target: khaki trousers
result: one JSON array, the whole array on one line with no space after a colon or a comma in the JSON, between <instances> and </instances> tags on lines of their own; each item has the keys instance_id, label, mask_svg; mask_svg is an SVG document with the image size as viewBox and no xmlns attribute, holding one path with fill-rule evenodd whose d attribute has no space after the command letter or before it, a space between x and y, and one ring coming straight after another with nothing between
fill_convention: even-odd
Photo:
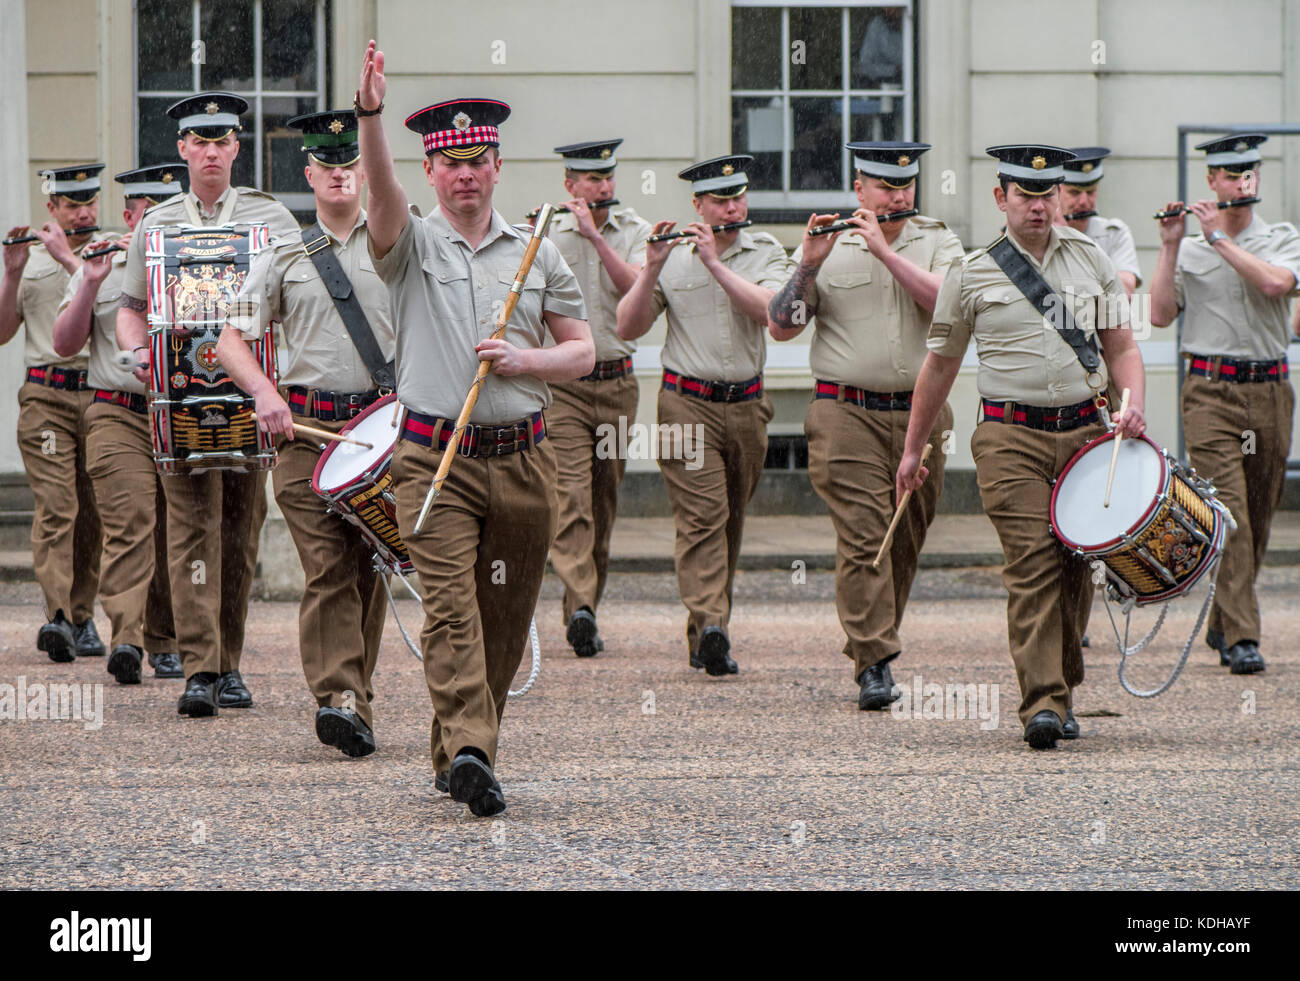
<instances>
[{"instance_id":1,"label":"khaki trousers","mask_svg":"<svg viewBox=\"0 0 1300 981\"><path fill-rule=\"evenodd\" d=\"M266 513L265 471L209 470L201 474L177 474L161 478L167 506L168 553L178 646L186 679L199 672L226 673L240 668L249 595L255 568L260 532Z\"/></svg>"},{"instance_id":2,"label":"khaki trousers","mask_svg":"<svg viewBox=\"0 0 1300 981\"><path fill-rule=\"evenodd\" d=\"M675 560L680 596L688 611L687 636L688 651L695 652L701 632L712 625L727 629L731 611L734 578L740 552L746 507L758 485L767 451L767 425L774 411L765 392L758 400L730 403L708 402L661 388L658 401L659 426L674 427L655 446L676 523ZM676 437L670 434L680 434L683 452L672 458L665 451Z\"/></svg>"},{"instance_id":3,"label":"khaki trousers","mask_svg":"<svg viewBox=\"0 0 1300 981\"><path fill-rule=\"evenodd\" d=\"M87 429L85 415L93 397L90 391L68 391L26 382L19 389L18 443L35 501L31 537L35 575L42 590L47 621L60 611L75 625L92 618L99 579L101 528L90 478L86 471Z\"/></svg>"},{"instance_id":4,"label":"khaki trousers","mask_svg":"<svg viewBox=\"0 0 1300 981\"><path fill-rule=\"evenodd\" d=\"M111 647L128 644L156 653L176 651L166 548L166 507L152 452L149 416L112 403L95 403L87 410L88 446L87 470L91 478L103 528L103 550L99 598L111 622Z\"/></svg>"},{"instance_id":5,"label":"khaki trousers","mask_svg":"<svg viewBox=\"0 0 1300 981\"><path fill-rule=\"evenodd\" d=\"M936 512L944 478L943 442L953 425L952 409L945 403L929 439L933 447L928 463L929 477L911 497L887 553L877 569L872 566L895 510L895 479L904 449L910 411L872 410L834 399L813 399L804 422L809 452L809 474L813 487L828 506L836 533L836 606L847 639L843 651L852 661L855 680L865 669L900 653L899 628L916 572L919 555Z\"/></svg>"},{"instance_id":6,"label":"khaki trousers","mask_svg":"<svg viewBox=\"0 0 1300 981\"><path fill-rule=\"evenodd\" d=\"M1290 382L1235 383L1191 375L1184 379L1182 398L1183 424L1190 462L1199 474L1214 482L1219 499L1230 508L1239 528L1227 535L1220 567L1215 598L1206 627L1222 633L1227 646L1246 640L1261 641L1261 622L1254 582L1265 554L1273 515L1282 498L1291 439L1295 394Z\"/></svg>"},{"instance_id":7,"label":"khaki trousers","mask_svg":"<svg viewBox=\"0 0 1300 981\"><path fill-rule=\"evenodd\" d=\"M1023 725L1041 710L1053 710L1063 722L1071 705L1071 690L1083 680L1080 641L1086 626L1094 589L1087 563L1065 551L1050 529L1050 500L1054 481L1077 450L1106 431L1099 422L1064 433L1049 433L987 419L977 425L971 442L983 508L996 527L1004 554L1003 580L1008 592L1008 640L1022 695L1019 716Z\"/></svg>"},{"instance_id":8,"label":"khaki trousers","mask_svg":"<svg viewBox=\"0 0 1300 981\"><path fill-rule=\"evenodd\" d=\"M556 500L554 448L548 438L531 449L493 458L456 457L421 535L413 536L414 525L443 453L401 438L394 453L393 467L400 531L418 575L426 620L420 637L426 678L434 713L431 729L431 756L435 772L447 772L451 761L467 746L482 750L495 767L499 729L509 686L523 656L555 527Z\"/></svg>"},{"instance_id":9,"label":"khaki trousers","mask_svg":"<svg viewBox=\"0 0 1300 981\"><path fill-rule=\"evenodd\" d=\"M565 624L580 607L596 610L606 583L610 542L617 508L618 492L627 465L623 448L617 444L617 434L635 423L639 389L634 375L619 378L551 384L553 402L547 413L547 438L553 442L557 465L558 523L550 554L551 563L564 585L562 612ZM602 439L601 426L610 426L615 437Z\"/></svg>"},{"instance_id":10,"label":"khaki trousers","mask_svg":"<svg viewBox=\"0 0 1300 981\"><path fill-rule=\"evenodd\" d=\"M305 588L299 611L300 654L306 681L319 706L353 707L366 724L372 726L372 681L385 619L385 590L372 562L373 550L363 539L359 530L340 516L326 512L326 502L311 489L312 474L321 456L319 441L301 435L292 441L282 437L278 444L278 463L271 476L275 495L293 539L305 574ZM295 415L294 420L335 433L342 429L348 421L326 421Z\"/></svg>"}]
</instances>

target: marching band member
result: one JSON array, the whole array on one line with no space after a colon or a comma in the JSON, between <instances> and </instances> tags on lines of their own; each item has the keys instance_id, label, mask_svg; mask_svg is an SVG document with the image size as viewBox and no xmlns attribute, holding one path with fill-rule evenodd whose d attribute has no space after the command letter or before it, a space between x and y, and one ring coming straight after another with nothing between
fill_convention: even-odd
<instances>
[{"instance_id":1,"label":"marching band member","mask_svg":"<svg viewBox=\"0 0 1300 981\"><path fill-rule=\"evenodd\" d=\"M423 137L425 176L437 195L438 208L422 220L409 212L380 118L386 86L383 55L369 42L356 101L363 165L370 182L367 230L377 272L388 287L397 345L398 395L407 411L392 463L400 530L420 580L426 621L421 637L426 678L434 711L430 748L438 785L478 816L493 815L507 806L495 770L500 725L509 686L522 657L555 527L557 465L542 413L551 401L547 382L572 380L592 372L596 357L578 283L553 243L543 238L503 339L489 338L530 240L493 208L493 193L501 172L499 127L511 111L503 102L464 98L428 106L406 119L407 127ZM422 534L413 535L414 526L480 361L491 361L460 448ZM543 347L548 332L557 344Z\"/></svg>"},{"instance_id":2,"label":"marching band member","mask_svg":"<svg viewBox=\"0 0 1300 981\"><path fill-rule=\"evenodd\" d=\"M317 204L316 222L308 231L282 236L255 258L216 352L234 383L256 398L259 426L280 436L272 484L305 571L306 583L299 611L300 655L308 686L318 704L315 725L318 739L355 758L375 752L371 683L385 619L384 588L372 560L374 551L354 525L327 511L311 483L321 453L312 438L294 439L295 421L336 433L380 396L379 385L391 390L394 339L386 291L368 254L366 216L360 205L363 181L355 113L350 110L314 113L289 119L288 125L302 130L308 180ZM279 378L288 402L263 373L247 341L261 340L270 321L279 322L286 357ZM354 330L377 362L372 371L353 338ZM351 294L352 303L335 300L321 272L327 272L336 292Z\"/></svg>"},{"instance_id":3,"label":"marching band member","mask_svg":"<svg viewBox=\"0 0 1300 981\"><path fill-rule=\"evenodd\" d=\"M216 716L220 708L251 708L252 697L239 671L248 598L255 566L259 532L266 512L264 473L211 469L199 474L185 473L166 476L162 481L167 507L168 556L174 609L185 614L176 618L177 641L187 685L178 703L178 713L192 717ZM148 384L147 282L143 242L149 229L169 225L218 226L241 222L265 222L273 236L297 234L298 226L290 211L272 197L252 188L230 186L231 168L239 150L240 115L248 109L246 100L226 92L204 92L179 100L166 111L178 123L178 152L188 166L189 190L148 210L136 226L127 255L117 327L118 347L134 352L140 364L135 377Z\"/></svg>"},{"instance_id":4,"label":"marching band member","mask_svg":"<svg viewBox=\"0 0 1300 981\"><path fill-rule=\"evenodd\" d=\"M35 575L42 591L47 622L38 630L37 647L57 662L69 662L77 656L101 656L106 652L92 620L99 579L101 528L91 481L86 471L87 437L86 413L92 398L85 379L89 356L84 346L64 356L53 348L53 327L65 289L82 262L76 254L90 241L90 233L72 236L64 233L97 225L101 162L41 171L49 197L46 207L52 219L34 232L41 245L17 244L4 246L4 276L0 286L0 344L8 343L24 324L26 380L19 390L18 442L34 498L35 510L31 535ZM10 229L7 238L25 237L29 230L24 226Z\"/></svg>"},{"instance_id":5,"label":"marching band member","mask_svg":"<svg viewBox=\"0 0 1300 981\"><path fill-rule=\"evenodd\" d=\"M1096 213L1099 185L1104 176L1103 160L1112 153L1107 147L1078 147L1069 149L1076 157L1064 164L1064 179L1060 187L1060 203L1057 220L1093 239L1113 262L1126 293L1130 297L1142 281L1134 238L1127 224L1122 219L1101 217Z\"/></svg>"}]
</instances>

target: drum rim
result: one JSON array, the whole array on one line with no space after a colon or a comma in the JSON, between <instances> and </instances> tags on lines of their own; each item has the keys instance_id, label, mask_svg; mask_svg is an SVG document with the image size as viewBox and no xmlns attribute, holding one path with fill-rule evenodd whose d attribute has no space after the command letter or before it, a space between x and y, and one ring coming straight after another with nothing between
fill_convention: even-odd
<instances>
[{"instance_id":1,"label":"drum rim","mask_svg":"<svg viewBox=\"0 0 1300 981\"><path fill-rule=\"evenodd\" d=\"M321 489L320 476L327 461L336 448L342 444L332 441L321 455L313 472L311 487L315 493L325 499L334 500L337 494L370 472L367 470L357 475L348 483L332 489ZM390 407L397 399L395 392L381 397L361 411L340 430L338 434L347 434L356 426L383 407ZM390 465L392 453L389 457Z\"/></svg>"},{"instance_id":2,"label":"drum rim","mask_svg":"<svg viewBox=\"0 0 1300 981\"><path fill-rule=\"evenodd\" d=\"M1135 438L1148 443L1155 451L1162 467L1162 477L1159 483L1160 491L1133 525L1119 535L1103 543L1085 546L1075 542L1064 535L1058 524L1056 514L1058 496L1068 473L1084 455L1098 445L1114 439L1118 433L1110 432L1086 443L1072 456L1055 480L1050 501L1049 514L1052 532L1064 546L1085 555L1099 555L1109 551L1124 541L1125 537L1134 535L1149 523L1160 501L1168 490L1170 479L1169 464L1161 447L1145 434Z\"/></svg>"}]
</instances>

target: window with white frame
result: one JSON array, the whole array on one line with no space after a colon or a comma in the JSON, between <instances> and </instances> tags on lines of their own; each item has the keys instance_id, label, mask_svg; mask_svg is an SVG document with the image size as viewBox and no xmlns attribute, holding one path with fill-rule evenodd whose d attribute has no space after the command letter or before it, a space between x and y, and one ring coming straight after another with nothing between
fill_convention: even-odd
<instances>
[{"instance_id":1,"label":"window with white frame","mask_svg":"<svg viewBox=\"0 0 1300 981\"><path fill-rule=\"evenodd\" d=\"M910 0L867 0L835 6L776 0L733 0L731 14L731 68L732 152L753 154L755 162L748 166L750 206L762 209L837 207L852 204L853 166L845 142L864 140L912 140L914 115L913 4Z\"/></svg>"},{"instance_id":2,"label":"window with white frame","mask_svg":"<svg viewBox=\"0 0 1300 981\"><path fill-rule=\"evenodd\" d=\"M135 0L137 155L140 166L176 159L176 125L165 113L170 103L200 90L224 90L243 96L249 103L232 175L234 185L253 186L277 195L292 211L313 212L314 200L302 172L301 134L284 123L297 114L326 110L328 0Z\"/></svg>"}]
</instances>

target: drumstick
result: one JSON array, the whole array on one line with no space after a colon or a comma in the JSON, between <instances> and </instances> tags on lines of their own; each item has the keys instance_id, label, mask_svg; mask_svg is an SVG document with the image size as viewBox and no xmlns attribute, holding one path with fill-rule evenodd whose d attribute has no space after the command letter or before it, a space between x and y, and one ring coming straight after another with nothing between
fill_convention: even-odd
<instances>
[{"instance_id":1,"label":"drumstick","mask_svg":"<svg viewBox=\"0 0 1300 981\"><path fill-rule=\"evenodd\" d=\"M292 423L292 427L296 432L332 441L342 442L354 444L369 450L374 448L373 444L355 439L346 435L333 433L325 430L297 423ZM252 419L257 420L257 414L253 412Z\"/></svg>"},{"instance_id":2,"label":"drumstick","mask_svg":"<svg viewBox=\"0 0 1300 981\"><path fill-rule=\"evenodd\" d=\"M492 365L491 360L481 360L476 374L446 446L440 463L413 528L413 534L419 534L434 502L447 476L481 388ZM506 299L491 338L498 339L503 337L539 248L556 211L550 204L544 204L537 219L513 284Z\"/></svg>"},{"instance_id":3,"label":"drumstick","mask_svg":"<svg viewBox=\"0 0 1300 981\"><path fill-rule=\"evenodd\" d=\"M872 564L873 568L877 568L891 544L897 526L912 494L910 489L905 491L900 499L894 516L888 528L877 555ZM927 443L921 455L920 466L924 466L932 449L932 444Z\"/></svg>"},{"instance_id":4,"label":"drumstick","mask_svg":"<svg viewBox=\"0 0 1300 981\"><path fill-rule=\"evenodd\" d=\"M1122 434L1117 427L1103 506L1109 508L1112 486L1115 473ZM1120 411L1121 416L1127 411L1130 397L1130 389L1125 388L1122 393Z\"/></svg>"}]
</instances>

